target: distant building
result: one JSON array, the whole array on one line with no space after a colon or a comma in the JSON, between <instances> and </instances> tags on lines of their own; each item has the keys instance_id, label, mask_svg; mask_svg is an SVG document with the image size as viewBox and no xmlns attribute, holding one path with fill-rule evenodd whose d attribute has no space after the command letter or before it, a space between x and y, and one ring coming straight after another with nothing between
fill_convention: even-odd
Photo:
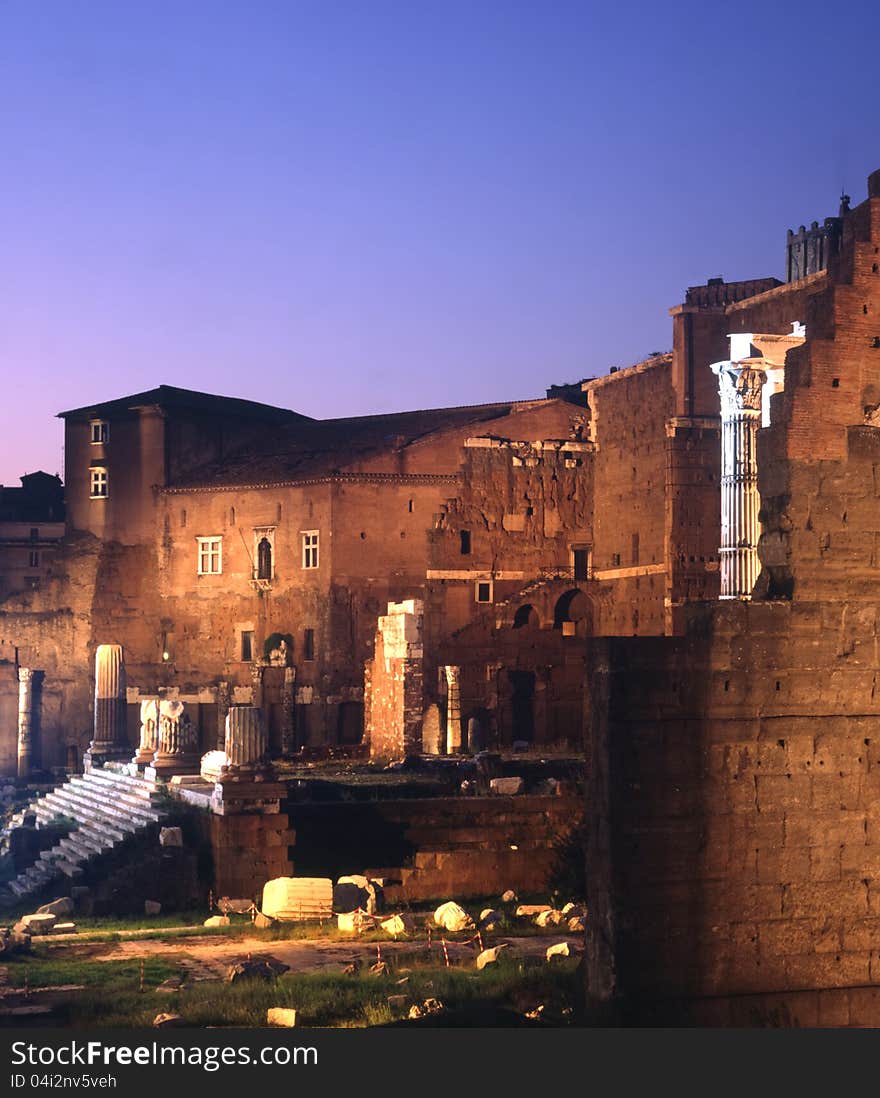
<instances>
[{"instance_id":1,"label":"distant building","mask_svg":"<svg viewBox=\"0 0 880 1098\"><path fill-rule=\"evenodd\" d=\"M64 534L64 494L60 478L41 471L21 476L21 488L0 486L0 599L12 593L38 588L50 573L52 561Z\"/></svg>"}]
</instances>

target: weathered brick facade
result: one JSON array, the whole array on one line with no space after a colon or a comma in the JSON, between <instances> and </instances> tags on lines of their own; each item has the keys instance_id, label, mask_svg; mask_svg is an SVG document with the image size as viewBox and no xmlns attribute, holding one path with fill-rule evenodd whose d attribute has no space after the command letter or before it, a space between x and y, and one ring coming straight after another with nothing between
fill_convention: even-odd
<instances>
[{"instance_id":1,"label":"weathered brick facade","mask_svg":"<svg viewBox=\"0 0 880 1098\"><path fill-rule=\"evenodd\" d=\"M877 635L878 434L874 412L880 396L880 175L869 180L869 200L843 218L840 252L826 271L726 307L725 322L731 331L785 333L795 321L805 324L806 339L786 355L784 390L771 398L770 424L757 432L757 460L761 504L760 575L750 601L728 601L683 609L681 638L596 640L589 646L592 737L589 972L591 993L599 1000L621 1001L638 1017L778 1024L879 1024L880 984L880 799L876 747L880 734Z\"/></svg>"}]
</instances>

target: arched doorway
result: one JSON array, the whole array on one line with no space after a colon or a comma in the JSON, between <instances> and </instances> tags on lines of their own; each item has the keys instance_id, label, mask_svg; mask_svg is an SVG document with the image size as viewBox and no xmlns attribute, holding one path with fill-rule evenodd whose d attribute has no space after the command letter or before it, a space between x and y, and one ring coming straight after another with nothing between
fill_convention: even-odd
<instances>
[{"instance_id":1,"label":"arched doorway","mask_svg":"<svg viewBox=\"0 0 880 1098\"><path fill-rule=\"evenodd\" d=\"M590 600L580 589L576 588L566 592L557 600L554 610L554 629L561 630L564 636L579 636L584 637L590 635L592 631L592 608Z\"/></svg>"},{"instance_id":2,"label":"arched doorway","mask_svg":"<svg viewBox=\"0 0 880 1098\"><path fill-rule=\"evenodd\" d=\"M530 604L524 604L518 608L514 616L513 623L513 629L535 629L540 627L540 622L536 609Z\"/></svg>"}]
</instances>

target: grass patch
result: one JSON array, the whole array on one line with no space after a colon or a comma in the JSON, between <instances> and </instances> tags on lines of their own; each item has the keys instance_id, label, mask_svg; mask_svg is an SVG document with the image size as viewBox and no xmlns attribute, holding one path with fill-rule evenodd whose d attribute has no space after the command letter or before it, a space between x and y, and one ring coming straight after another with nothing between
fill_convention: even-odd
<instances>
[{"instance_id":1,"label":"grass patch","mask_svg":"<svg viewBox=\"0 0 880 1098\"><path fill-rule=\"evenodd\" d=\"M307 1027L362 1027L383 1025L406 1016L410 1005L434 997L451 1009L499 1006L523 1011L545 1001L553 1004L556 1019L576 1000L575 959L553 965L509 959L480 973L472 968L416 964L379 978L364 970L354 977L335 972L287 974L272 981L246 981L234 984L212 981L190 984L177 993L157 993L155 987L167 977L180 974L180 966L160 958L144 959L144 993L139 991L140 967L138 959L120 961L52 960L38 958L9 964L9 979L14 986L36 988L61 984L82 984L86 987L67 1008L66 1024L73 1027L119 1026L124 1027L149 1026L158 1012L179 1012L192 1027L221 1026L265 1027L268 1007L294 1007L298 1012L297 1023ZM389 1007L388 996L405 994L406 1003ZM405 974L406 984L397 983Z\"/></svg>"}]
</instances>

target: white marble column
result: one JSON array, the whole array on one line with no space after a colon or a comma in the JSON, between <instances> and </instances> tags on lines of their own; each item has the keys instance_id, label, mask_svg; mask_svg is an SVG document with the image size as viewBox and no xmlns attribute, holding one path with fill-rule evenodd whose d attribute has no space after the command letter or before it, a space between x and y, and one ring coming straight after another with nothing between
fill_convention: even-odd
<instances>
[{"instance_id":1,"label":"white marble column","mask_svg":"<svg viewBox=\"0 0 880 1098\"><path fill-rule=\"evenodd\" d=\"M455 754L461 752L462 744L461 711L460 694L460 666L446 665L444 670L447 686L446 746L446 754Z\"/></svg>"},{"instance_id":2,"label":"white marble column","mask_svg":"<svg viewBox=\"0 0 880 1098\"><path fill-rule=\"evenodd\" d=\"M183 702L163 699L159 703L159 715L158 746L150 770L155 777L167 778L177 775L199 774L198 734L187 713Z\"/></svg>"},{"instance_id":3,"label":"white marble column","mask_svg":"<svg viewBox=\"0 0 880 1098\"><path fill-rule=\"evenodd\" d=\"M95 675L95 700L93 737L87 753L87 767L103 761L128 759L130 750L126 726L126 676L122 645L105 644L98 646L96 652Z\"/></svg>"},{"instance_id":4,"label":"white marble column","mask_svg":"<svg viewBox=\"0 0 880 1098\"><path fill-rule=\"evenodd\" d=\"M241 768L253 768L265 764L268 752L268 739L260 709L254 706L231 706L227 715L224 750L230 767Z\"/></svg>"},{"instance_id":5,"label":"white marble column","mask_svg":"<svg viewBox=\"0 0 880 1098\"><path fill-rule=\"evenodd\" d=\"M19 668L19 683L18 731L17 744L17 773L19 778L29 777L33 760L34 682L35 672L26 668Z\"/></svg>"},{"instance_id":6,"label":"white marble column","mask_svg":"<svg viewBox=\"0 0 880 1098\"><path fill-rule=\"evenodd\" d=\"M721 598L749 599L758 575L759 565L757 548L760 530L758 517L760 506L756 446L762 414L762 390L767 375L759 365L762 359L746 359L739 361L721 361L710 366L718 377L721 401L722 431L721 518Z\"/></svg>"}]
</instances>

